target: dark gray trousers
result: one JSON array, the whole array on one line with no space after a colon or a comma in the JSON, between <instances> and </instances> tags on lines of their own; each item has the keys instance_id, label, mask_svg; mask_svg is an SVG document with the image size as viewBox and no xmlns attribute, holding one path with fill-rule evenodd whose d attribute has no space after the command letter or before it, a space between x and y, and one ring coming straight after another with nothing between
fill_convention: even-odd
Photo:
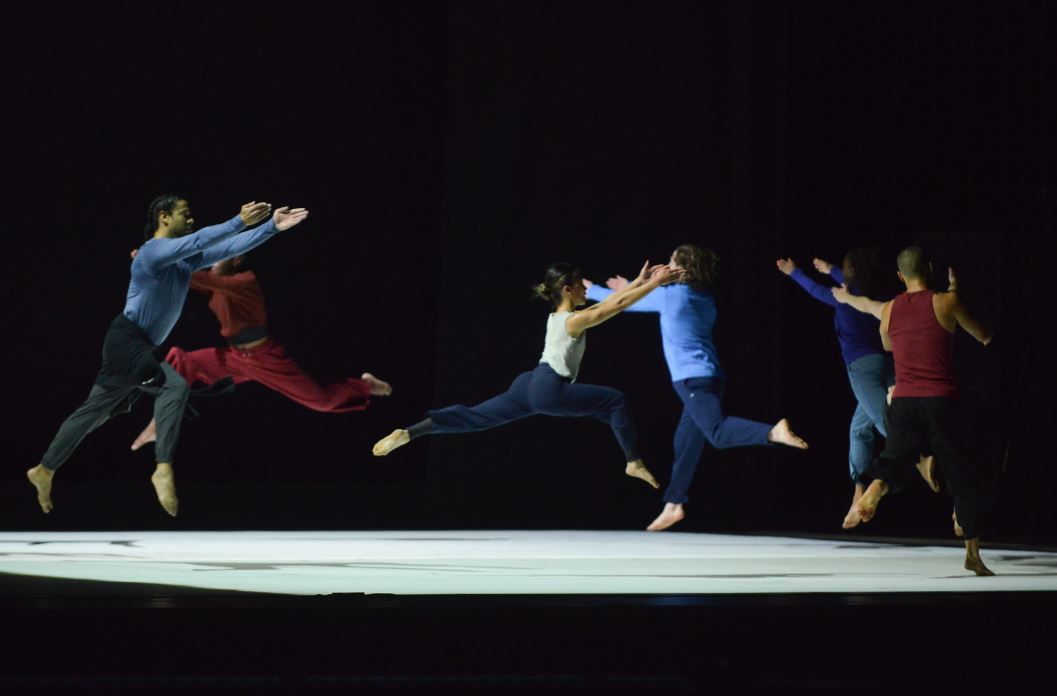
<instances>
[{"instance_id":1,"label":"dark gray trousers","mask_svg":"<svg viewBox=\"0 0 1057 696\"><path fill-rule=\"evenodd\" d=\"M128 411L142 393L154 395L154 416L157 428L157 441L155 447L155 461L172 463L189 392L188 384L170 364L161 361L160 366L165 378L162 387L150 384L129 386L119 385L94 385L85 401L62 424L41 461L44 467L53 471L59 468L72 454L86 436L114 416Z\"/></svg>"}]
</instances>

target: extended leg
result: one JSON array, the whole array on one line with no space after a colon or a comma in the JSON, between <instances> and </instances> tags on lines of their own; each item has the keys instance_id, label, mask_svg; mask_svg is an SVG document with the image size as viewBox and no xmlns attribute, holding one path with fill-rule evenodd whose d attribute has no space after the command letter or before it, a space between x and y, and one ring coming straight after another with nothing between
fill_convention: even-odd
<instances>
[{"instance_id":1,"label":"extended leg","mask_svg":"<svg viewBox=\"0 0 1057 696\"><path fill-rule=\"evenodd\" d=\"M289 357L281 344L273 342L264 349L241 353L236 350L231 351L227 358L228 365L250 380L255 381L312 410L328 413L342 413L366 409L372 394L387 395L393 390L389 384L366 372L362 379L348 378L324 385L306 373L296 361Z\"/></svg>"},{"instance_id":2,"label":"extended leg","mask_svg":"<svg viewBox=\"0 0 1057 696\"><path fill-rule=\"evenodd\" d=\"M533 409L528 405L527 390L533 373L527 372L517 376L506 392L473 406L455 405L429 411L427 420L415 426L397 429L376 443L371 451L376 456L385 456L397 448L409 443L413 435L477 432L499 426L533 415Z\"/></svg>"},{"instance_id":3,"label":"extended leg","mask_svg":"<svg viewBox=\"0 0 1057 696\"><path fill-rule=\"evenodd\" d=\"M136 395L133 388L93 386L87 399L63 422L39 464L27 471L27 477L36 489L38 502L45 513L50 512L53 506L50 494L54 472L70 457L80 443L88 434L108 420L121 405L135 399Z\"/></svg>"}]
</instances>

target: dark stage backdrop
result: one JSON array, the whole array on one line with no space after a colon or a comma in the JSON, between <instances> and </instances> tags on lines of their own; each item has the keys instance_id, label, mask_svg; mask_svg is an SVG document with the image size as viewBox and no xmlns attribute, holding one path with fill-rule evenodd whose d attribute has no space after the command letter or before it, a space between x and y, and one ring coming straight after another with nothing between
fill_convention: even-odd
<instances>
[{"instance_id":1,"label":"dark stage backdrop","mask_svg":"<svg viewBox=\"0 0 1057 696\"><path fill-rule=\"evenodd\" d=\"M994 474L1001 516L994 538L1057 543L1047 490L1052 488L1053 309L1046 243L1057 221L1053 9L1040 1L974 10L962 4L861 8L838 3L372 3L327 8L263 2L244 6L122 4L22 17L6 51L8 211L7 440L10 444L0 503L6 529L470 528L642 528L662 507L659 495L623 475L622 457L606 426L592 421L535 418L480 435L430 438L376 461L368 452L375 439L443 404L476 402L499 392L539 359L547 310L528 291L551 260L573 260L596 282L666 258L684 240L710 246L721 256L717 344L728 379L727 412L770 422L786 415L812 444L810 450L705 451L682 530L835 533L848 503L847 426L854 405L828 311L774 269L774 259L788 255L807 268L815 255L837 262L851 246L879 245L894 283L894 253L909 243L925 246L939 270L955 265L966 300L1000 335L992 349L958 339L959 370L974 410L977 450ZM311 208L310 221L262 246L251 259L267 295L272 331L308 370L324 380L369 370L392 381L396 392L361 414L312 414L255 384L200 406L201 418L186 422L176 465L182 515L168 520L152 498L150 453L129 453L128 444L150 416L146 401L90 436L56 479L54 513L43 518L22 475L92 384L104 329L123 304L129 264L151 197L174 189L190 197L199 226L226 219L250 198ZM631 397L646 460L665 483L680 406L668 380L655 316L627 314L591 331L581 380L619 387ZM948 536L950 505L917 485L889 502L868 534ZM216 343L216 325L202 298L192 295L170 342L190 349Z\"/></svg>"}]
</instances>

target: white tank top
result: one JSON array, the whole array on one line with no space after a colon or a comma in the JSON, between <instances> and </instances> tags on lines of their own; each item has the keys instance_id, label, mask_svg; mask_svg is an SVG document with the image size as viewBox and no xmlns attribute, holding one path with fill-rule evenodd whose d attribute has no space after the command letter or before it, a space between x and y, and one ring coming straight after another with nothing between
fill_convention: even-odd
<instances>
[{"instance_id":1,"label":"white tank top","mask_svg":"<svg viewBox=\"0 0 1057 696\"><path fill-rule=\"evenodd\" d=\"M577 339L570 336L566 328L566 320L573 312L557 312L549 315L547 325L544 350L539 363L549 365L557 374L575 381L586 346L586 333L582 333Z\"/></svg>"}]
</instances>

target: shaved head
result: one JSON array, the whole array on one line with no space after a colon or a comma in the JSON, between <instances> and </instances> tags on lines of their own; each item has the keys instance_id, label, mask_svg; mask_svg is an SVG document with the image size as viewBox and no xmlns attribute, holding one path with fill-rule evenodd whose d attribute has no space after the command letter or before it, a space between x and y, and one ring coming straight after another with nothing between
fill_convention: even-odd
<instances>
[{"instance_id":1,"label":"shaved head","mask_svg":"<svg viewBox=\"0 0 1057 696\"><path fill-rule=\"evenodd\" d=\"M930 271L929 266L922 249L918 247L907 247L900 252L897 258L897 266L900 273L908 280L920 279L922 280L926 279Z\"/></svg>"}]
</instances>

